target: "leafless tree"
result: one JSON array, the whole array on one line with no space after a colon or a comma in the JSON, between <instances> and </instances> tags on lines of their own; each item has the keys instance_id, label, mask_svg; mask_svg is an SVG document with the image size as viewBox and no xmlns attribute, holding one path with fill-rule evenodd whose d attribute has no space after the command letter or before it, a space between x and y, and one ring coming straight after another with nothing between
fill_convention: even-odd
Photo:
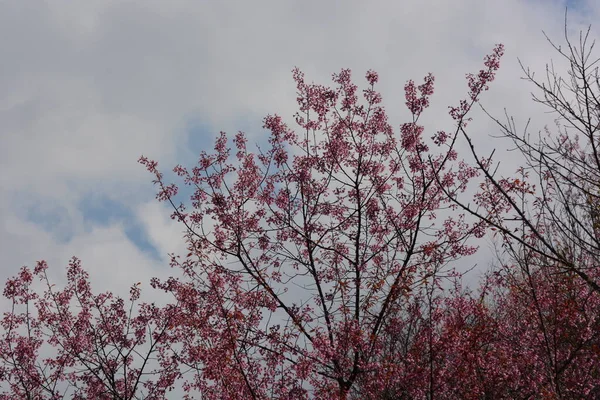
<instances>
[{"instance_id":1,"label":"leafless tree","mask_svg":"<svg viewBox=\"0 0 600 400\"><path fill-rule=\"evenodd\" d=\"M593 58L594 42L590 40L591 27L579 34L578 44L574 45L567 32L567 15L565 12L565 34L566 46L557 45L544 33L549 43L569 64L567 78L563 78L552 63L546 65L545 79L540 80L519 61L526 80L534 85L533 100L549 108L556 116L556 130L546 128L534 137L528 132L529 120L522 133L518 133L514 119L505 111L505 123L495 118L482 108L500 127L502 137L511 140L515 151L526 160L512 177L501 177L497 164L492 161L493 152L488 158L476 150L472 137L462 128L462 135L469 145L474 161L484 179L473 201L455 191L445 189L457 206L477 217L500 236L504 247L512 257L529 253L540 264L559 266L559 272L574 274L585 281L593 291L600 292L600 155L600 78L598 72L598 58Z\"/></svg>"}]
</instances>

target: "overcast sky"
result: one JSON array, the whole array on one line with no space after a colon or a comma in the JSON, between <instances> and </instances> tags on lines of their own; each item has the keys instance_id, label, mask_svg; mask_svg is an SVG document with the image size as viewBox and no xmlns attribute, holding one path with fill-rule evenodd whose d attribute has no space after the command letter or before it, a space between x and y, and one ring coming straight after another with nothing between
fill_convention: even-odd
<instances>
[{"instance_id":1,"label":"overcast sky","mask_svg":"<svg viewBox=\"0 0 600 400\"><path fill-rule=\"evenodd\" d=\"M600 2L593 0L485 1L481 0L347 1L91 1L18 1L0 2L0 278L3 282L23 265L33 266L36 260L47 259L55 279L61 279L70 257L78 256L93 277L96 291L115 290L122 293L134 282L142 281L146 288L150 277L174 274L168 267L168 252L183 252L182 228L169 220L170 209L155 201L151 177L136 160L143 154L158 161L165 172L178 163L191 167L201 149L211 149L218 131L246 131L252 143L266 140L261 121L267 113L277 113L292 125L296 94L291 70L295 65L304 70L308 81L330 84L331 74L350 67L361 86L367 69L380 72L380 89L394 129L407 118L402 87L409 78L419 81L430 71L437 77L432 106L422 119L428 133L453 127L446 108L457 103L468 92L463 74L481 69L483 57L498 43L504 43L506 51L498 77L482 100L488 109L501 117L504 107L523 124L530 116L535 130L552 120L528 98L532 87L522 80L517 58L541 74L547 61L558 58L542 34L542 30L562 44L565 5L569 4L569 28L575 32L599 19ZM487 118L477 115L470 129L483 148L490 143L489 135L497 132ZM599 26L592 26L592 36L597 37Z\"/></svg>"}]
</instances>

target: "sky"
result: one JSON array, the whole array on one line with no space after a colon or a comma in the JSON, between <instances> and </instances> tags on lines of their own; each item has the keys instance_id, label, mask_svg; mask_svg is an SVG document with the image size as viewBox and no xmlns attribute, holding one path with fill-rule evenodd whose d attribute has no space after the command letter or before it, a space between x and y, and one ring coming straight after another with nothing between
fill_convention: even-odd
<instances>
[{"instance_id":1,"label":"sky","mask_svg":"<svg viewBox=\"0 0 600 400\"><path fill-rule=\"evenodd\" d=\"M95 290L127 294L130 284L141 281L147 291L150 278L177 275L168 265L168 253L184 254L183 228L169 219L170 208L157 202L151 176L137 161L141 154L156 160L166 173L178 163L192 167L200 151L211 148L218 132L247 132L250 143L264 143L266 135L261 122L265 115L277 113L293 126L296 92L291 72L295 65L305 72L307 80L330 85L332 73L349 67L360 84L368 68L380 73L379 88L394 129L407 119L403 87L408 79L419 81L430 71L436 76L436 88L431 107L421 119L428 133L453 126L446 107L456 104L468 92L463 75L480 70L483 57L499 42L507 47L498 76L482 102L491 113L501 117L505 108L522 125L531 117L534 132L553 120L529 99L532 86L523 81L518 59L541 74L547 61L559 59L541 32L562 44L565 6L569 6L569 30L575 33L600 17L600 3L592 0L486 1L479 0L333 1L126 1L88 0L84 2L27 0L0 3L0 281L16 274L20 267L44 259L49 263L51 277L61 283L70 257L77 256L90 273ZM489 136L499 133L489 119L477 113L470 128L480 149L489 151L495 145ZM503 153L505 165L512 165L509 155ZM592 26L592 37L597 37L599 26Z\"/></svg>"}]
</instances>

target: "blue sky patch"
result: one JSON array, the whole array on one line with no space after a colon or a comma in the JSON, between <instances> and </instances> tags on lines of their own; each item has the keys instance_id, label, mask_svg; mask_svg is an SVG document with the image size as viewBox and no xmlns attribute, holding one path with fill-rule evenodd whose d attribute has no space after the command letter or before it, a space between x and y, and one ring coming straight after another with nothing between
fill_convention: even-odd
<instances>
[{"instance_id":1,"label":"blue sky patch","mask_svg":"<svg viewBox=\"0 0 600 400\"><path fill-rule=\"evenodd\" d=\"M119 222L123 225L126 236L135 246L145 253L156 259L160 259L157 249L151 244L143 227L132 211L131 208L104 195L100 194L90 194L83 197L79 203L78 208L83 216L86 230L90 229L94 226L101 226L105 227L111 224Z\"/></svg>"},{"instance_id":2,"label":"blue sky patch","mask_svg":"<svg viewBox=\"0 0 600 400\"><path fill-rule=\"evenodd\" d=\"M17 213L23 216L25 220L33 223L39 226L45 231L51 234L60 242L65 243L70 241L74 235L73 223L72 218L67 209L52 198L35 198L29 194L20 193L15 196L18 204L15 208L22 211Z\"/></svg>"}]
</instances>

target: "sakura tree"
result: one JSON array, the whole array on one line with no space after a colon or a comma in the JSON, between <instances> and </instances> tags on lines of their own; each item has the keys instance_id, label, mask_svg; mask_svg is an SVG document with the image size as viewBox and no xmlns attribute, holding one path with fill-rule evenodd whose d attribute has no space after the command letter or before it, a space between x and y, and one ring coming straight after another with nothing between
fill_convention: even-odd
<instances>
[{"instance_id":1,"label":"sakura tree","mask_svg":"<svg viewBox=\"0 0 600 400\"><path fill-rule=\"evenodd\" d=\"M155 175L159 200L170 202L174 209L172 217L186 226L187 256L172 255L172 265L180 267L185 277L164 282L154 281L154 285L172 293L180 305L180 323L168 332L169 340L183 344L180 362L198 373L184 387L201 391L206 398L369 398L384 389L386 376L394 373L395 359L383 357L386 331L397 322L394 310L409 303L419 289L452 273L448 264L477 250L467 239L484 234L481 223L469 224L461 214L440 217L452 203L441 188L458 186L461 191L478 170L458 161L454 143L468 121L467 115L496 73L504 48L499 44L485 60L485 68L476 75L468 75L469 96L449 111L456 124L451 132L437 132L428 139L419 121L434 90L434 77L428 74L420 86L409 80L405 87L406 104L412 120L401 125L399 135L389 125L380 94L374 89L379 77L373 70L366 73L367 88L359 93L348 69L333 75L334 88L307 83L301 71L294 69L299 111L294 117L299 131L289 128L277 114L265 117L264 126L270 133L268 149L250 152L244 133L235 134L233 156L226 133L221 132L212 153L201 152L197 165L191 170L178 165L174 170L194 191L190 208L177 202L178 185L165 182L156 162L141 156L140 161ZM369 392L356 393L356 381L370 376Z\"/></svg>"},{"instance_id":2,"label":"sakura tree","mask_svg":"<svg viewBox=\"0 0 600 400\"><path fill-rule=\"evenodd\" d=\"M531 393L544 393L548 398L565 399L596 398L600 393L600 321L598 317L600 309L600 295L576 274L572 272L565 273L561 265L557 266L548 261L543 268L534 268L527 266L508 265L500 274L497 288L505 288L507 293L495 293L500 335L499 339L506 354L513 358L510 373L524 383L531 382L527 390ZM532 383L530 376L536 376Z\"/></svg>"},{"instance_id":3,"label":"sakura tree","mask_svg":"<svg viewBox=\"0 0 600 400\"><path fill-rule=\"evenodd\" d=\"M7 281L3 294L12 304L0 322L2 329L0 339L0 399L7 399L155 399L164 398L180 374L175 354L163 337L173 322L175 304L161 308L154 305L138 303L140 292L139 283L131 287L129 305L111 293L93 294L88 276L78 259L72 258L67 271L67 284L60 290L48 280L46 262L39 262L33 270L23 267L17 276ZM38 294L33 288L36 276L44 283L45 291Z\"/></svg>"},{"instance_id":4,"label":"sakura tree","mask_svg":"<svg viewBox=\"0 0 600 400\"><path fill-rule=\"evenodd\" d=\"M371 390L374 379L361 379L358 384L360 392L368 399L400 399L431 398L432 392L436 399L529 399L533 398L566 399L596 398L600 393L600 321L599 317L600 296L575 274L559 274L560 268L547 266L524 275L517 265L505 265L487 274L480 291L474 292L463 289L458 281L452 291L437 295L430 309L427 298L415 299L407 309L396 317L399 322L391 328L386 336L385 356L394 366L394 372L384 378L384 388L378 391ZM421 312L413 311L419 304Z\"/></svg>"}]
</instances>

